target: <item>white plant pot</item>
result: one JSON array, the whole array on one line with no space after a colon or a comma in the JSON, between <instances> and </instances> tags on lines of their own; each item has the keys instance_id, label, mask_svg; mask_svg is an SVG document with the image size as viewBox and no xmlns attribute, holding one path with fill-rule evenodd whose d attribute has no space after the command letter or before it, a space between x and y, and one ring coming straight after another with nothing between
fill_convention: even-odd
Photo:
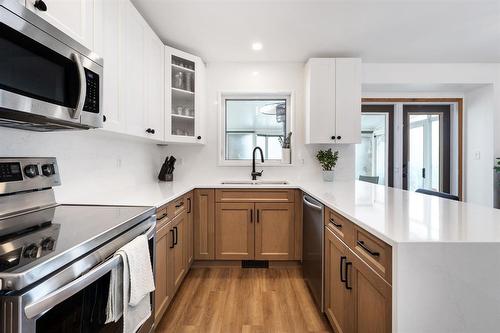
<instances>
[{"instance_id":1,"label":"white plant pot","mask_svg":"<svg viewBox=\"0 0 500 333\"><path fill-rule=\"evenodd\" d=\"M323 170L323 180L326 182L333 182L334 178L334 172L333 170L327 171Z\"/></svg>"},{"instance_id":2,"label":"white plant pot","mask_svg":"<svg viewBox=\"0 0 500 333\"><path fill-rule=\"evenodd\" d=\"M291 162L291 149L289 148L282 148L282 154L281 163L284 164L290 164Z\"/></svg>"}]
</instances>

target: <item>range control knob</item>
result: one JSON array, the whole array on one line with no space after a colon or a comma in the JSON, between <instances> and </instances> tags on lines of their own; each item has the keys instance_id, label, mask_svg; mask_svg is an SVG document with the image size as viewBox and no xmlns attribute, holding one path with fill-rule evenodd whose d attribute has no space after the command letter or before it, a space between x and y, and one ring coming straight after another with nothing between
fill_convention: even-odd
<instances>
[{"instance_id":1,"label":"range control knob","mask_svg":"<svg viewBox=\"0 0 500 333\"><path fill-rule=\"evenodd\" d=\"M27 247L26 248L23 253L23 257L26 258L31 258L33 259L37 257L38 249L38 247L34 244L32 244Z\"/></svg>"},{"instance_id":2,"label":"range control knob","mask_svg":"<svg viewBox=\"0 0 500 333\"><path fill-rule=\"evenodd\" d=\"M49 237L49 238L44 239L41 243L42 250L46 251L50 251L54 249L55 241L54 239Z\"/></svg>"},{"instance_id":3,"label":"range control knob","mask_svg":"<svg viewBox=\"0 0 500 333\"><path fill-rule=\"evenodd\" d=\"M42 165L42 173L43 175L48 177L54 174L55 174L55 172L53 164L44 164L46 165Z\"/></svg>"},{"instance_id":4,"label":"range control knob","mask_svg":"<svg viewBox=\"0 0 500 333\"><path fill-rule=\"evenodd\" d=\"M26 167L25 165L24 171L25 175L30 178L36 177L39 173L37 165L27 165Z\"/></svg>"}]
</instances>

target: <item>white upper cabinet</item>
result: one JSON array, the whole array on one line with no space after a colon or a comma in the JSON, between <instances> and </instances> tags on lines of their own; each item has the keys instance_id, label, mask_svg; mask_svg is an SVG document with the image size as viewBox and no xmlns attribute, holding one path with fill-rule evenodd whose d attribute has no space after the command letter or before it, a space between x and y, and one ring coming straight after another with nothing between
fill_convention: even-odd
<instances>
[{"instance_id":1,"label":"white upper cabinet","mask_svg":"<svg viewBox=\"0 0 500 333\"><path fill-rule=\"evenodd\" d=\"M310 59L306 65L306 136L306 144L313 143L332 143L332 138L335 134L335 59L320 58Z\"/></svg>"},{"instance_id":2,"label":"white upper cabinet","mask_svg":"<svg viewBox=\"0 0 500 333\"><path fill-rule=\"evenodd\" d=\"M102 129L143 138L147 138L157 142L204 143L205 137L204 129L205 119L205 66L200 58L165 46L129 0L96 0L95 25L95 51L104 58L103 96L103 112L105 119Z\"/></svg>"},{"instance_id":3,"label":"white upper cabinet","mask_svg":"<svg viewBox=\"0 0 500 333\"><path fill-rule=\"evenodd\" d=\"M31 10L49 23L56 27L92 51L94 48L94 1L102 1L100 0L43 0L47 8L44 12L35 6L36 0L25 0L26 7ZM103 0L107 2L108 0Z\"/></svg>"},{"instance_id":4,"label":"white upper cabinet","mask_svg":"<svg viewBox=\"0 0 500 333\"><path fill-rule=\"evenodd\" d=\"M206 103L205 98L205 66L200 58L184 52L166 46L165 60L165 141L169 142L190 143L199 143L203 144L205 141L204 124L205 108Z\"/></svg>"},{"instance_id":5,"label":"white upper cabinet","mask_svg":"<svg viewBox=\"0 0 500 333\"><path fill-rule=\"evenodd\" d=\"M120 106L125 116L125 128L127 133L138 136L145 136L147 128L146 122L145 71L145 47L146 47L144 29L145 23L142 17L130 1L124 1L121 6L120 43L120 60L119 65L121 89L120 90ZM105 61L104 66L107 66Z\"/></svg>"},{"instance_id":6,"label":"white upper cabinet","mask_svg":"<svg viewBox=\"0 0 500 333\"><path fill-rule=\"evenodd\" d=\"M335 88L336 112L336 130L335 134L337 143L344 143L348 144L361 142L361 95L362 87L361 59L357 58L338 58L335 60L336 66L336 83Z\"/></svg>"},{"instance_id":7,"label":"white upper cabinet","mask_svg":"<svg viewBox=\"0 0 500 333\"><path fill-rule=\"evenodd\" d=\"M164 137L165 116L164 99L164 87L165 63L164 61L165 47L163 43L155 34L151 29L146 29L145 38L145 77L146 81L145 85L146 89L146 124L148 128L146 133L150 137L163 141Z\"/></svg>"},{"instance_id":8,"label":"white upper cabinet","mask_svg":"<svg viewBox=\"0 0 500 333\"><path fill-rule=\"evenodd\" d=\"M95 52L104 58L103 76L103 99L102 104L104 121L103 128L107 130L119 132L125 132L125 121L123 111L119 104L120 71L119 66L120 57L119 59L120 50L119 46L120 26L120 19L119 12L121 8L120 4L127 0L101 0L95 3L99 6L96 11L95 22L95 31L97 32L95 38Z\"/></svg>"},{"instance_id":9,"label":"white upper cabinet","mask_svg":"<svg viewBox=\"0 0 500 333\"><path fill-rule=\"evenodd\" d=\"M360 128L361 124L361 60L357 58L311 58L306 65L306 108L305 113L306 135L306 144L359 143L361 138Z\"/></svg>"},{"instance_id":10,"label":"white upper cabinet","mask_svg":"<svg viewBox=\"0 0 500 333\"><path fill-rule=\"evenodd\" d=\"M96 35L96 46L95 51L103 56L104 61L103 94L103 113L105 117L103 129L160 141L164 141L164 51L164 45L129 0L98 0L96 10L96 20L95 29L101 33Z\"/></svg>"}]
</instances>

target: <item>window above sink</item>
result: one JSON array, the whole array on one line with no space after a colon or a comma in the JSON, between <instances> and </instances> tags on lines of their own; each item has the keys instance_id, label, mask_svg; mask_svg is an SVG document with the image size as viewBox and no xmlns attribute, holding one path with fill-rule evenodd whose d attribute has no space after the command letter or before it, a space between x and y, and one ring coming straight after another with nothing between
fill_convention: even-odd
<instances>
[{"instance_id":1,"label":"window above sink","mask_svg":"<svg viewBox=\"0 0 500 333\"><path fill-rule=\"evenodd\" d=\"M281 163L282 157L282 149L279 139L285 137L291 130L291 94L221 94L221 117L220 150L220 164L227 165L250 165L252 160L252 152L255 146L260 146L264 154L265 161L264 165L276 165L287 166Z\"/></svg>"}]
</instances>

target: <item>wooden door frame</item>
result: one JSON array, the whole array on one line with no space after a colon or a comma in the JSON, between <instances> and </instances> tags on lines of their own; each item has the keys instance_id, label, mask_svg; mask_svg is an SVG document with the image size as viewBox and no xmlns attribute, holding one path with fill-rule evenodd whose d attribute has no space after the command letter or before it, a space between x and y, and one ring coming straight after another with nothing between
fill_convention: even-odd
<instances>
[{"instance_id":1,"label":"wooden door frame","mask_svg":"<svg viewBox=\"0 0 500 333\"><path fill-rule=\"evenodd\" d=\"M432 103L444 103L457 104L457 110L458 130L457 128L458 152L458 197L463 201L463 98L362 98L362 103Z\"/></svg>"}]
</instances>

